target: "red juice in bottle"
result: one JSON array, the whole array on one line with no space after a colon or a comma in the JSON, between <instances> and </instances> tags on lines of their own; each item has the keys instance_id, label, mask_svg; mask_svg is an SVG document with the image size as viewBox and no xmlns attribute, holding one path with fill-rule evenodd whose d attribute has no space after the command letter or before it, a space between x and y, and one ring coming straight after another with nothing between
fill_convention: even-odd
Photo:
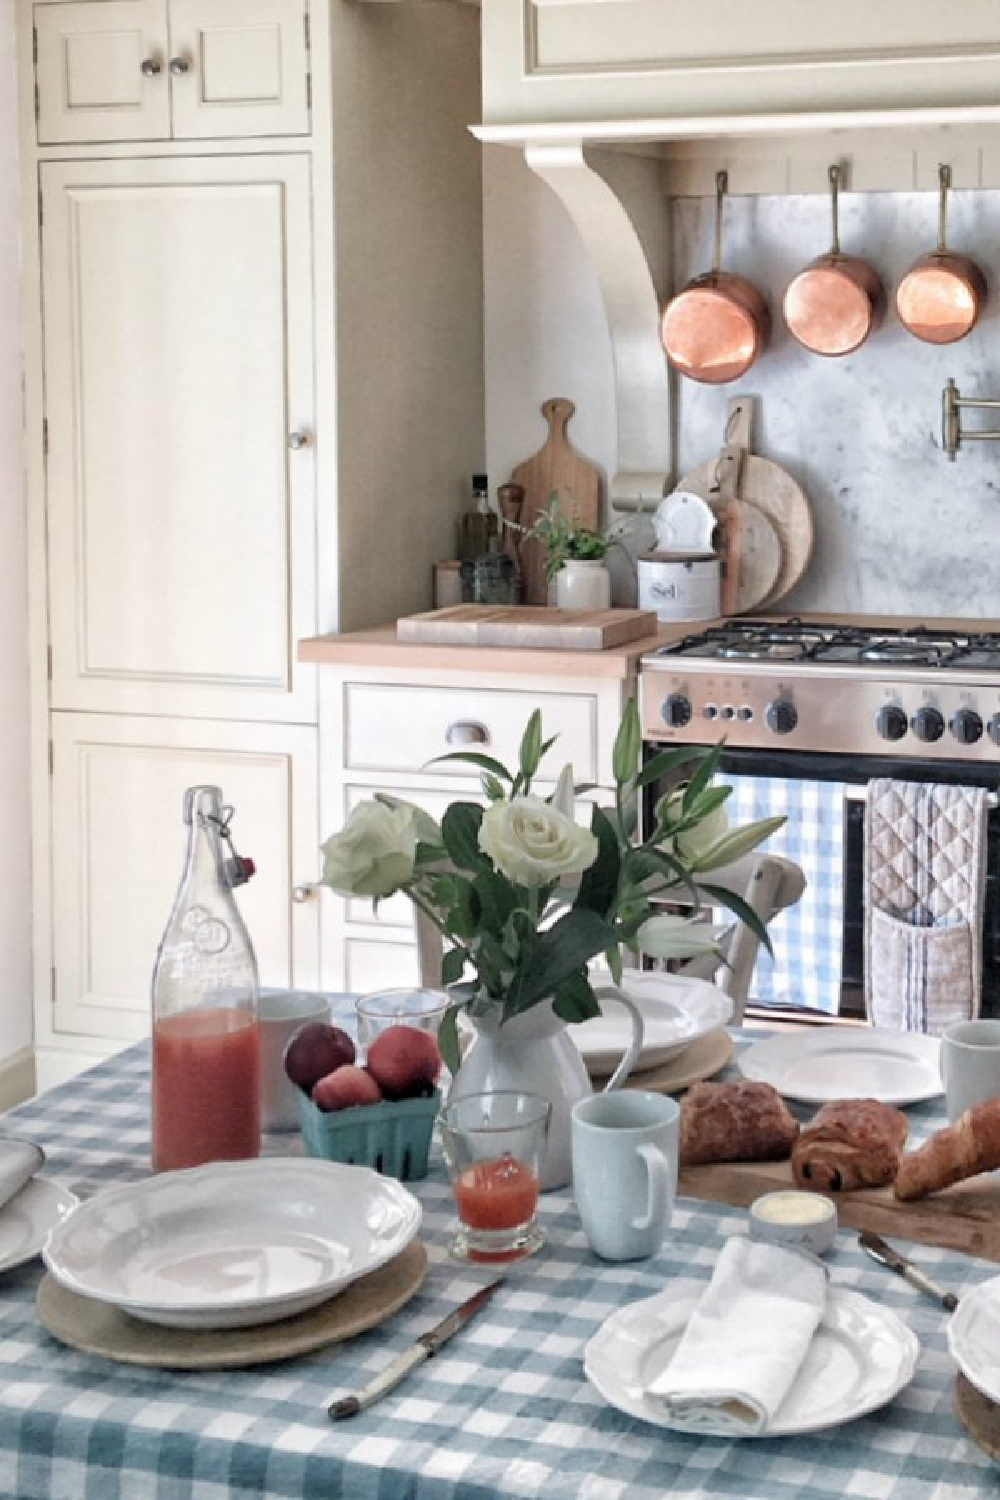
<instances>
[{"instance_id":1,"label":"red juice in bottle","mask_svg":"<svg viewBox=\"0 0 1000 1500\"><path fill-rule=\"evenodd\" d=\"M213 1161L257 1157L260 1146L259 1069L258 1028L254 1020L227 1008L207 1008L170 1016L155 1022L152 1041L152 1117L153 1167L159 1171L190 1167Z\"/></svg>"}]
</instances>

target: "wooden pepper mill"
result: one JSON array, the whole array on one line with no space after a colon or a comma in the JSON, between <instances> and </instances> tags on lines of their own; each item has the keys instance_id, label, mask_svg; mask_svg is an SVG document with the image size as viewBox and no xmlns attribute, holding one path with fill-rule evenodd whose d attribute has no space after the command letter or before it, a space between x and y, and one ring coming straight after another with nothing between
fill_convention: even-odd
<instances>
[{"instance_id":1,"label":"wooden pepper mill","mask_svg":"<svg viewBox=\"0 0 1000 1500\"><path fill-rule=\"evenodd\" d=\"M522 532L520 524L526 489L520 484L510 482L498 487L498 502L501 518L501 529L502 551L512 558L514 566L514 603L521 606L525 601L525 581L521 556Z\"/></svg>"}]
</instances>

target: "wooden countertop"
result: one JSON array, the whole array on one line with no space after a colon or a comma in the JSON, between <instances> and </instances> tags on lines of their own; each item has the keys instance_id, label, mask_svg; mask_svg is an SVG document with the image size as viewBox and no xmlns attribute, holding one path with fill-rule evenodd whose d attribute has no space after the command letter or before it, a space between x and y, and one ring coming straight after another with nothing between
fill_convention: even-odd
<instances>
[{"instance_id":1,"label":"wooden countertop","mask_svg":"<svg viewBox=\"0 0 1000 1500\"><path fill-rule=\"evenodd\" d=\"M394 622L369 630L304 638L298 644L298 660L319 664L457 670L474 669L481 672L530 676L581 677L619 680L635 676L640 655L692 634L696 634L723 622L709 621L661 625L655 635L602 651L587 652L550 649L439 645L398 641ZM925 617L861 616L826 614L803 614L794 618L817 625L848 625L902 629L919 627L957 631L987 631L1000 633L1000 621ZM777 613L772 615L740 617L748 623L787 620L790 615Z\"/></svg>"}]
</instances>

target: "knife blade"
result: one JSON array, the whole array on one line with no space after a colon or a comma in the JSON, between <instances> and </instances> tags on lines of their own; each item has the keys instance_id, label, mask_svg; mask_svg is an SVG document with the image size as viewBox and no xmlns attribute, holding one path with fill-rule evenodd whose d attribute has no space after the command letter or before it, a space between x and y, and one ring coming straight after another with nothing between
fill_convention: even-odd
<instances>
[{"instance_id":1,"label":"knife blade","mask_svg":"<svg viewBox=\"0 0 1000 1500\"><path fill-rule=\"evenodd\" d=\"M430 1330L417 1338L416 1343L394 1360L372 1381L355 1394L332 1401L327 1408L330 1419L339 1420L358 1414L394 1389L415 1369L432 1356L480 1310L488 1303L499 1288L505 1284L506 1278L500 1277L481 1288Z\"/></svg>"},{"instance_id":2,"label":"knife blade","mask_svg":"<svg viewBox=\"0 0 1000 1500\"><path fill-rule=\"evenodd\" d=\"M870 1232L864 1232L859 1235L859 1244L874 1259L903 1278L917 1289L943 1305L946 1310L953 1311L958 1307L958 1296L944 1289L878 1235Z\"/></svg>"}]
</instances>

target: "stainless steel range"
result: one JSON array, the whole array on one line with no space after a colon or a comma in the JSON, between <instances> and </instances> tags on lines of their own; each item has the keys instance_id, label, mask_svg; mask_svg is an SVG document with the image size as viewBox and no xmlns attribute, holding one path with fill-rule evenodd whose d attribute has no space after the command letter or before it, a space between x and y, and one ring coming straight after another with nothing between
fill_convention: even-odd
<instances>
[{"instance_id":1,"label":"stainless steel range","mask_svg":"<svg viewBox=\"0 0 1000 1500\"><path fill-rule=\"evenodd\" d=\"M954 761L1000 765L1000 634L935 629L818 625L793 619L785 621L730 621L644 656L640 682L643 734L648 741L701 743L725 737L727 745L830 753L888 756L895 762Z\"/></svg>"},{"instance_id":2,"label":"stainless steel range","mask_svg":"<svg viewBox=\"0 0 1000 1500\"><path fill-rule=\"evenodd\" d=\"M641 716L648 755L667 744L725 744L719 770L733 789L731 806L740 821L777 812L787 815L784 850L804 866L809 886L802 902L779 920L798 926L774 968L773 995L760 997L762 1005L804 1006L849 1016L863 1014L863 865L865 784L874 777L981 785L991 790L983 951L983 1014L1000 1013L1000 632L927 626L901 627L745 619L728 621L643 656L640 677ZM646 788L645 816L650 816L665 785L653 782ZM794 976L782 993L781 976Z\"/></svg>"}]
</instances>

